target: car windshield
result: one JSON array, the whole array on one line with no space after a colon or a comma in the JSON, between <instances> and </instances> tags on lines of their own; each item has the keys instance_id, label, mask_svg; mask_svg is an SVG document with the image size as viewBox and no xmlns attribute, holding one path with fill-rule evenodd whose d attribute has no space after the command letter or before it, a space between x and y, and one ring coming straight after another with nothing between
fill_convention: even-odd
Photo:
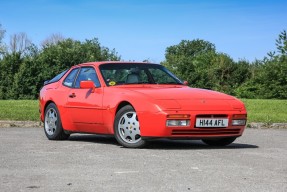
<instances>
[{"instance_id":1,"label":"car windshield","mask_svg":"<svg viewBox=\"0 0 287 192\"><path fill-rule=\"evenodd\" d=\"M104 64L100 65L100 70L103 77L107 85L110 86L130 84L175 84L182 85L183 83L174 75L161 65L157 64L128 64L122 63L124 64Z\"/></svg>"}]
</instances>

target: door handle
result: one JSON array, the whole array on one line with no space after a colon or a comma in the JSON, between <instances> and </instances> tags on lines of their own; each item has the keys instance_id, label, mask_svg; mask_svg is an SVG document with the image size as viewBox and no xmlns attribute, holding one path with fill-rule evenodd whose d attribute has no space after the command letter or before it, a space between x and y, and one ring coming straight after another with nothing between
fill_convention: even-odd
<instances>
[{"instance_id":1,"label":"door handle","mask_svg":"<svg viewBox=\"0 0 287 192\"><path fill-rule=\"evenodd\" d=\"M77 94L73 93L68 96L71 98L73 98L77 96L75 95Z\"/></svg>"}]
</instances>

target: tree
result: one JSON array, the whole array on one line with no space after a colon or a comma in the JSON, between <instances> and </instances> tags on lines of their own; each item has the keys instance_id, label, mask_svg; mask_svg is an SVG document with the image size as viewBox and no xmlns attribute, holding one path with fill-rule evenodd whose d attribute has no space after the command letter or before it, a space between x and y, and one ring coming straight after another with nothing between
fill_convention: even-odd
<instances>
[{"instance_id":1,"label":"tree","mask_svg":"<svg viewBox=\"0 0 287 192\"><path fill-rule=\"evenodd\" d=\"M277 40L276 41L277 51L279 54L274 56L269 59L265 59L261 69L258 74L257 78L255 78L255 81L259 83L261 90L260 88L259 93L265 98L272 98L287 99L287 44L287 39L286 32L284 29L284 31L280 33Z\"/></svg>"},{"instance_id":2,"label":"tree","mask_svg":"<svg viewBox=\"0 0 287 192\"><path fill-rule=\"evenodd\" d=\"M109 50L108 48L101 46L97 39L87 40L83 42L70 39L66 39L59 41L45 44L41 49L27 41L28 37L24 34L12 36L10 46L10 52L4 53L2 60L0 57L0 99L36 99L39 91L44 81L50 79L62 71L76 64L92 61L111 60L119 60L120 58L114 50Z\"/></svg>"},{"instance_id":3,"label":"tree","mask_svg":"<svg viewBox=\"0 0 287 192\"><path fill-rule=\"evenodd\" d=\"M64 40L65 40L64 35L63 37L60 33L56 33L51 35L42 42L41 45L43 47L51 45L55 45Z\"/></svg>"},{"instance_id":4,"label":"tree","mask_svg":"<svg viewBox=\"0 0 287 192\"><path fill-rule=\"evenodd\" d=\"M171 46L166 49L166 58L168 58L170 56L174 56L174 55L178 56L182 56L193 57L199 54L206 53L211 51L215 51L215 45L207 41L198 39L196 39L191 41L187 40L183 40L177 45Z\"/></svg>"},{"instance_id":5,"label":"tree","mask_svg":"<svg viewBox=\"0 0 287 192\"><path fill-rule=\"evenodd\" d=\"M102 47L96 38L90 40L86 40L83 42L75 40L69 38L58 42L55 45L54 43L45 45L38 56L34 62L30 62L25 64L34 67L23 68L20 75L18 73L19 79L22 75L29 76L25 74L34 74L33 70L37 72L38 75L36 80L41 83L36 85L38 91L45 80L51 79L53 77L57 74L69 68L74 65L78 64L92 61L115 60L120 60L120 58L114 50L110 51L107 47Z\"/></svg>"},{"instance_id":6,"label":"tree","mask_svg":"<svg viewBox=\"0 0 287 192\"><path fill-rule=\"evenodd\" d=\"M2 30L2 26L0 23L0 56L4 54L6 51L6 50L5 46L3 42L4 36L6 31L3 29Z\"/></svg>"},{"instance_id":7,"label":"tree","mask_svg":"<svg viewBox=\"0 0 287 192\"><path fill-rule=\"evenodd\" d=\"M64 40L60 41L56 44L48 44L44 46L42 51L39 57L38 63L43 67L43 80L46 80L50 78L64 70L76 64L93 61L114 60L119 60L120 58L114 50L110 51L107 47L102 47L96 38L90 40L86 40L83 42L75 40L69 38Z\"/></svg>"},{"instance_id":8,"label":"tree","mask_svg":"<svg viewBox=\"0 0 287 192\"><path fill-rule=\"evenodd\" d=\"M5 54L3 58L0 63L0 80L1 78L0 85L0 99L9 99L14 98L12 88L11 90L14 80L14 76L18 71L21 64L23 60L20 55L19 53L14 53L12 54Z\"/></svg>"},{"instance_id":9,"label":"tree","mask_svg":"<svg viewBox=\"0 0 287 192\"><path fill-rule=\"evenodd\" d=\"M215 53L215 45L207 41L196 39L191 41L187 40L182 40L178 45L174 45L166 48L165 56L166 60L161 63L168 68L174 73L182 79L187 80L190 84L195 85L197 84L199 76L202 76L194 71L202 69L202 65L207 65L210 61Z\"/></svg>"},{"instance_id":10,"label":"tree","mask_svg":"<svg viewBox=\"0 0 287 192\"><path fill-rule=\"evenodd\" d=\"M248 98L256 98L275 99L273 98L282 99L287 99L287 50L287 46L286 30L280 33L276 41L277 51L277 56L275 51L267 53L269 57L265 57L262 61L256 60L250 67L250 73L251 71L250 79L240 86L236 91L238 96Z\"/></svg>"},{"instance_id":11,"label":"tree","mask_svg":"<svg viewBox=\"0 0 287 192\"><path fill-rule=\"evenodd\" d=\"M41 65L38 64L40 52L38 48L33 44L28 48L28 49L22 62L16 74L15 72L13 84L10 88L13 95L11 98L18 99L34 99L38 97L38 94L39 90L43 84L42 77L43 69Z\"/></svg>"},{"instance_id":12,"label":"tree","mask_svg":"<svg viewBox=\"0 0 287 192\"><path fill-rule=\"evenodd\" d=\"M22 33L12 35L10 38L10 47L9 47L12 54L17 53L19 53L21 55L24 53L31 44L31 42L28 37L27 34L22 32Z\"/></svg>"},{"instance_id":13,"label":"tree","mask_svg":"<svg viewBox=\"0 0 287 192\"><path fill-rule=\"evenodd\" d=\"M282 55L287 55L287 35L286 30L284 30L279 34L279 38L276 40L276 44L278 52Z\"/></svg>"},{"instance_id":14,"label":"tree","mask_svg":"<svg viewBox=\"0 0 287 192\"><path fill-rule=\"evenodd\" d=\"M211 89L223 92L230 94L237 94L234 90L247 80L251 74L249 70L249 63L246 61L239 61L238 63L234 62L232 58L226 54L216 52L215 46L211 43L203 40L196 39L191 41L185 40L181 41L178 45L171 46L166 49L166 61L162 62L162 64L169 68L173 72L181 78L188 81L190 85L194 87L198 87L207 89Z\"/></svg>"}]
</instances>

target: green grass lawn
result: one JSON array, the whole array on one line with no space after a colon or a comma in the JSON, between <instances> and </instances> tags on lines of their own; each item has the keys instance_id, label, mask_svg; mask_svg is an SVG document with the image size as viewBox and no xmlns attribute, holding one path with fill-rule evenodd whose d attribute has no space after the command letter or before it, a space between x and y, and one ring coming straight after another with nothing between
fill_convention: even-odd
<instances>
[{"instance_id":1,"label":"green grass lawn","mask_svg":"<svg viewBox=\"0 0 287 192\"><path fill-rule=\"evenodd\" d=\"M287 123L287 100L264 100L246 99L242 99L247 108L248 114L248 122L253 122L274 123ZM39 121L38 102L37 100L0 100L0 120L9 120L30 121Z\"/></svg>"},{"instance_id":2,"label":"green grass lawn","mask_svg":"<svg viewBox=\"0 0 287 192\"><path fill-rule=\"evenodd\" d=\"M248 114L248 122L254 122L273 123L287 123L287 100L275 100L255 99L242 99L246 106Z\"/></svg>"},{"instance_id":3,"label":"green grass lawn","mask_svg":"<svg viewBox=\"0 0 287 192\"><path fill-rule=\"evenodd\" d=\"M40 121L39 114L38 100L0 100L0 120L9 120L28 121Z\"/></svg>"}]
</instances>

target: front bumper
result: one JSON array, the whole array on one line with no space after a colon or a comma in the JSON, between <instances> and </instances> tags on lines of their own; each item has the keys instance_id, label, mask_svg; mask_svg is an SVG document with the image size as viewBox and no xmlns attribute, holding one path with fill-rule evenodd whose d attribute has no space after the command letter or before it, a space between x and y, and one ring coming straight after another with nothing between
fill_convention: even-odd
<instances>
[{"instance_id":1,"label":"front bumper","mask_svg":"<svg viewBox=\"0 0 287 192\"><path fill-rule=\"evenodd\" d=\"M157 113L141 112L137 112L140 123L141 133L142 138L171 138L194 139L213 138L236 137L242 136L245 126L232 126L232 118L234 114L242 114L242 115L246 114L246 111L195 111L166 111L164 112L162 111ZM228 118L229 124L228 122L228 127L220 128L202 128L196 127L196 118L198 114L203 115L220 115L224 114ZM168 127L166 124L168 114L190 114L189 122L191 123L187 126L176 126Z\"/></svg>"}]
</instances>

